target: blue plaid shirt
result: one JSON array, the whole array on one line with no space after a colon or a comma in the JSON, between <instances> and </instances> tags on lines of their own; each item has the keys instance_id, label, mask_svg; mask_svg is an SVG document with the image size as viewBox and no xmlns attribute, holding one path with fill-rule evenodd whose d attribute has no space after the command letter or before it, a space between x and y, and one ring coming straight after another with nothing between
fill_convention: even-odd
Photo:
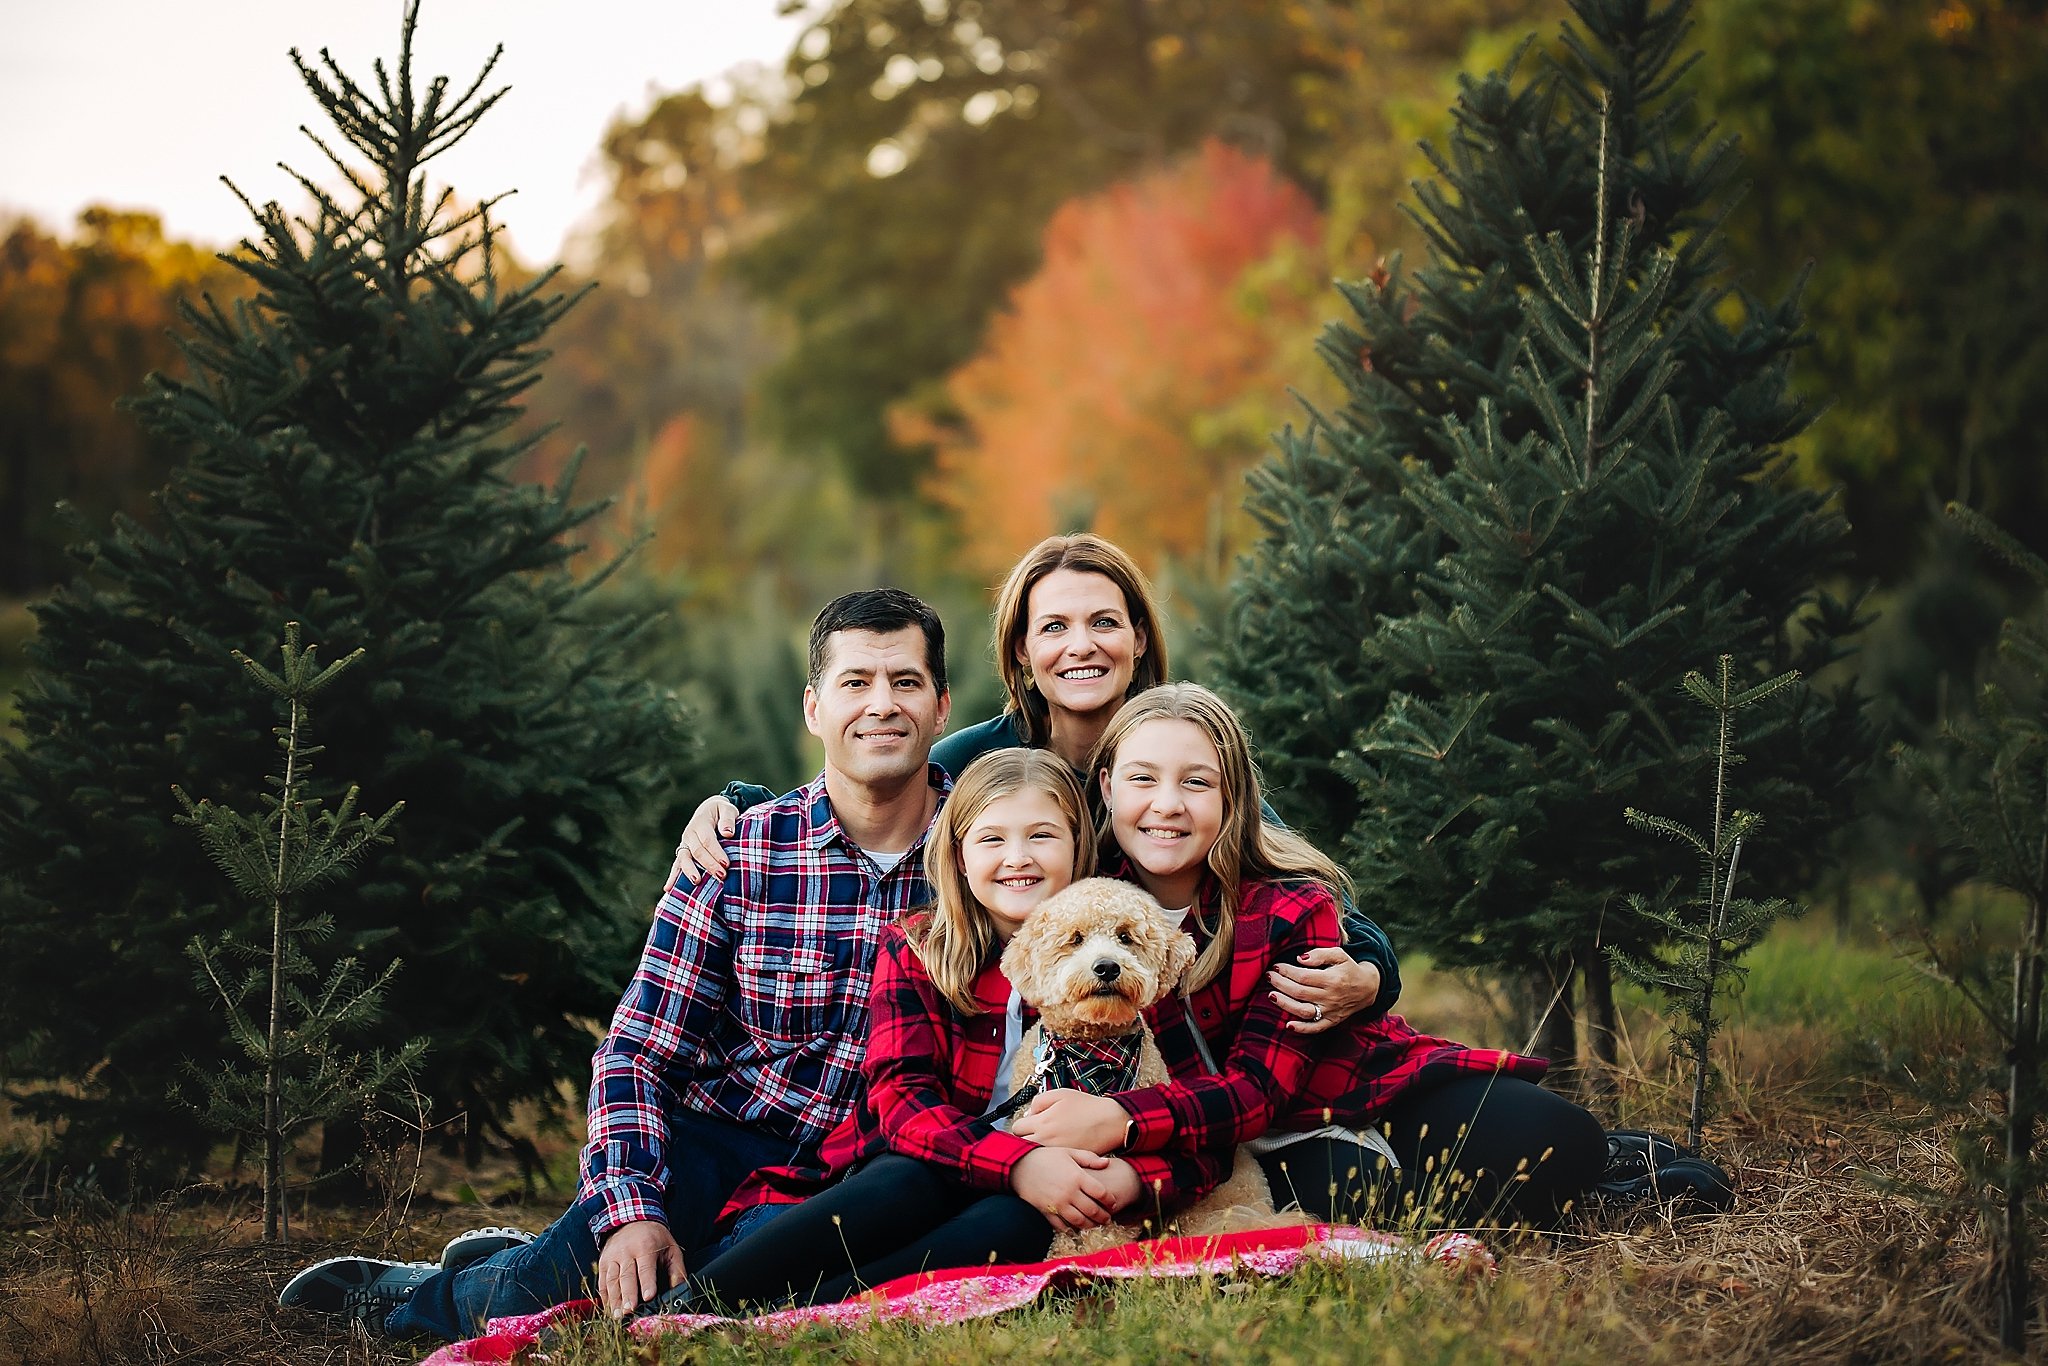
<instances>
[{"instance_id":1,"label":"blue plaid shirt","mask_svg":"<svg viewBox=\"0 0 2048 1366\"><path fill-rule=\"evenodd\" d=\"M744 813L729 847L730 865L723 880L671 885L661 901L640 962L594 1057L580 1199L603 1198L591 1229L600 1238L629 1221L662 1220L671 1160L667 1116L678 1111L701 1113L791 1139L799 1162L813 1161L819 1143L850 1111L857 1098L867 1037L870 975L884 930L905 910L931 901L923 868L924 834L887 874L845 837L833 815L822 774L812 784ZM946 772L933 764L928 779L942 798L951 787Z\"/></svg>"}]
</instances>

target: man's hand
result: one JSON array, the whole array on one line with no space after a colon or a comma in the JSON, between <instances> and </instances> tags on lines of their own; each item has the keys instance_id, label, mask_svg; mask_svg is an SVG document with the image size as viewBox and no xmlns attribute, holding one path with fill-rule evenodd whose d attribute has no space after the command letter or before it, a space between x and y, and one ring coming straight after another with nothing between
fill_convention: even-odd
<instances>
[{"instance_id":1,"label":"man's hand","mask_svg":"<svg viewBox=\"0 0 2048 1366\"><path fill-rule=\"evenodd\" d=\"M652 1301L665 1289L681 1284L686 1272L683 1253L666 1224L652 1220L638 1220L618 1226L605 1240L598 1260L598 1286L601 1306L615 1317L623 1317L643 1303Z\"/></svg>"},{"instance_id":2,"label":"man's hand","mask_svg":"<svg viewBox=\"0 0 2048 1366\"><path fill-rule=\"evenodd\" d=\"M1021 1159L1011 1174L1011 1187L1018 1196L1045 1215L1056 1231L1068 1232L1109 1222L1117 1208L1109 1181L1105 1179L1110 1160L1080 1149L1039 1147Z\"/></svg>"},{"instance_id":3,"label":"man's hand","mask_svg":"<svg viewBox=\"0 0 2048 1366\"><path fill-rule=\"evenodd\" d=\"M673 887L679 878L690 885L696 883L706 871L723 877L730 862L720 840L734 835L739 809L720 794L705 798L696 809L682 834L670 872L667 886Z\"/></svg>"},{"instance_id":4,"label":"man's hand","mask_svg":"<svg viewBox=\"0 0 2048 1366\"><path fill-rule=\"evenodd\" d=\"M1293 963L1277 964L1268 972L1274 999L1290 1017L1285 1027L1298 1033L1315 1034L1334 1028L1376 1001L1381 983L1380 969L1369 963L1356 962L1342 949L1330 947L1307 950Z\"/></svg>"},{"instance_id":5,"label":"man's hand","mask_svg":"<svg viewBox=\"0 0 2048 1366\"><path fill-rule=\"evenodd\" d=\"M1014 1135L1045 1146L1081 1149L1096 1154L1111 1154L1122 1148L1131 1116L1115 1100L1066 1088L1049 1090L1036 1097L1025 1112L1014 1120L1010 1129Z\"/></svg>"}]
</instances>

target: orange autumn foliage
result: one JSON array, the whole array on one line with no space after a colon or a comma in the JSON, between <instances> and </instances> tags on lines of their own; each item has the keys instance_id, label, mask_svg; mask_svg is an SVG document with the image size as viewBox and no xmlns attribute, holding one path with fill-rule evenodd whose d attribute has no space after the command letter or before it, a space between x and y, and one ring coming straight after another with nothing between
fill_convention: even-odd
<instances>
[{"instance_id":1,"label":"orange autumn foliage","mask_svg":"<svg viewBox=\"0 0 2048 1366\"><path fill-rule=\"evenodd\" d=\"M898 439L930 441L936 449L932 496L958 513L977 570L997 575L1039 537L1085 525L1109 535L1155 566L1168 557L1218 571L1249 534L1241 509L1243 472L1265 452L1265 435L1290 412L1282 357L1297 359L1313 326L1306 280L1319 289L1320 216L1308 197L1263 160L1213 140L1186 160L1063 205L1045 231L1043 263L992 323L982 352L945 379L943 404L893 413ZM1278 257L1280 270L1254 269Z\"/></svg>"}]
</instances>

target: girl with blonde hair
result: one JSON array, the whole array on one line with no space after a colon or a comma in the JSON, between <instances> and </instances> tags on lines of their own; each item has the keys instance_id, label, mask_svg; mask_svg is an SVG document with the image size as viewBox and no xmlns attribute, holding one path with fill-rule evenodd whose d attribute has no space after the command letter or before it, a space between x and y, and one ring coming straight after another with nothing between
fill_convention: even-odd
<instances>
[{"instance_id":1,"label":"girl with blonde hair","mask_svg":"<svg viewBox=\"0 0 2048 1366\"><path fill-rule=\"evenodd\" d=\"M1226 1150L1242 1142L1258 1154L1278 1199L1321 1219L1359 1219L1416 1202L1437 1222L1548 1222L1598 1180L1608 1153L1603 1129L1590 1113L1535 1085L1545 1061L1419 1034L1398 1016L1355 1017L1314 1039L1291 1030L1268 977L1273 964L1337 939L1342 871L1303 839L1263 818L1249 738L1227 703L1196 684L1171 684L1148 690L1121 709L1101 737L1089 767L1105 807L1101 835L1117 849L1104 870L1133 880L1183 918L1200 951L1180 996L1154 1006L1151 1023L1175 1082L1106 1098L1063 1090L1042 1095L1012 1126L1017 1135L1047 1144L1126 1155Z\"/></svg>"}]
</instances>

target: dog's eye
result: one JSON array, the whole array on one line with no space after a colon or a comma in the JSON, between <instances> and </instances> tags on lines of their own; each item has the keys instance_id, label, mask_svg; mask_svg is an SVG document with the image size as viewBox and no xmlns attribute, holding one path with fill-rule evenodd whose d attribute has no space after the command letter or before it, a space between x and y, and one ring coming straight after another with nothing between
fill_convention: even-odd
<instances>
[{"instance_id":1,"label":"dog's eye","mask_svg":"<svg viewBox=\"0 0 2048 1366\"><path fill-rule=\"evenodd\" d=\"M1116 937L1118 943L1127 946L1133 946L1136 941L1128 929L1119 931Z\"/></svg>"},{"instance_id":2,"label":"dog's eye","mask_svg":"<svg viewBox=\"0 0 2048 1366\"><path fill-rule=\"evenodd\" d=\"M1069 936L1068 947L1079 947L1084 941L1084 935L1078 931Z\"/></svg>"}]
</instances>

